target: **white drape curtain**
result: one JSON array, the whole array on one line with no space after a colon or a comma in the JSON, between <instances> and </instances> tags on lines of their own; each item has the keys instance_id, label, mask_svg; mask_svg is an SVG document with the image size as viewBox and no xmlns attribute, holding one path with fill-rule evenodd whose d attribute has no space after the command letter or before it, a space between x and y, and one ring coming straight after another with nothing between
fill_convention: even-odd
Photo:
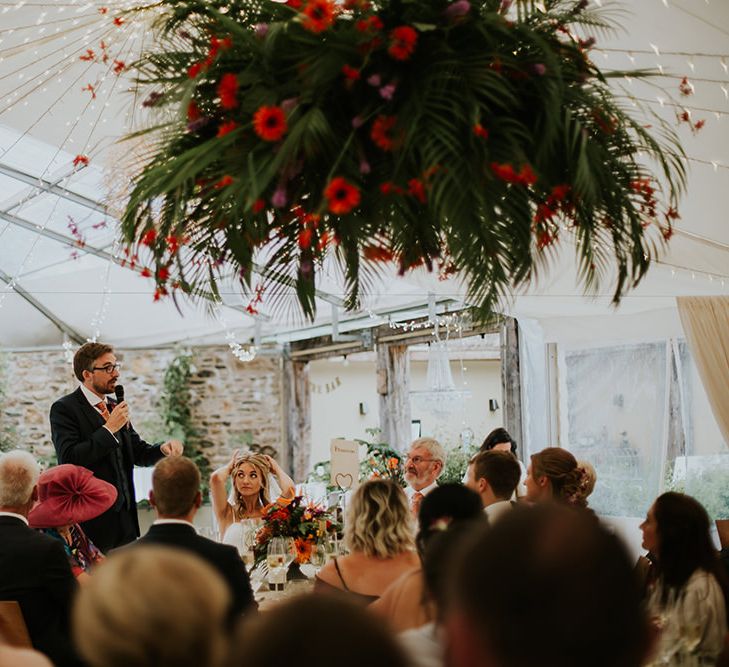
<instances>
[{"instance_id":1,"label":"white drape curtain","mask_svg":"<svg viewBox=\"0 0 729 667\"><path fill-rule=\"evenodd\" d=\"M687 338L690 350L695 362L715 418L725 441L729 444L729 297L677 297L677 304L683 328Z\"/></svg>"}]
</instances>

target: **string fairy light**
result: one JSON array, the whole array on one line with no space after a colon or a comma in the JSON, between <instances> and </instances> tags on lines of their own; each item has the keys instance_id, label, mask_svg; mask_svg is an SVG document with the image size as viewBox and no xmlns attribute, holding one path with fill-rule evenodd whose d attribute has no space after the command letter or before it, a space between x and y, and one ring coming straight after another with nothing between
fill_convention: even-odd
<instances>
[{"instance_id":1,"label":"string fairy light","mask_svg":"<svg viewBox=\"0 0 729 667\"><path fill-rule=\"evenodd\" d=\"M223 313L223 301L218 298L213 301L213 312L216 318L223 328L226 341L233 355L240 361L246 363L251 362L256 358L258 350L255 345L244 346L239 343L236 338L235 332L229 328Z\"/></svg>"}]
</instances>

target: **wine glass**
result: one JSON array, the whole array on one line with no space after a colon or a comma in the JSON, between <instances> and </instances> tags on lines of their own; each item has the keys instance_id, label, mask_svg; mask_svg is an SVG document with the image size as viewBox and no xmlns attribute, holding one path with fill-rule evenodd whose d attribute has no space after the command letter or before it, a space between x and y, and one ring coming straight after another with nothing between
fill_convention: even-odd
<instances>
[{"instance_id":1,"label":"wine glass","mask_svg":"<svg viewBox=\"0 0 729 667\"><path fill-rule=\"evenodd\" d=\"M286 574L289 561L287 561L290 550L286 538L280 537L274 537L268 542L267 553L267 561L269 576L269 585L275 590L282 590L286 581Z\"/></svg>"}]
</instances>

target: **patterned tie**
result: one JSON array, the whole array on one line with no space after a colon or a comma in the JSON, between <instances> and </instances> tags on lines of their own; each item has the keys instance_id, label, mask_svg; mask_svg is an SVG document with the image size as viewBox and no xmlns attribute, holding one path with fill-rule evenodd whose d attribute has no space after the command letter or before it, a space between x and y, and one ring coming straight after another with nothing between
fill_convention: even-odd
<instances>
[{"instance_id":1,"label":"patterned tie","mask_svg":"<svg viewBox=\"0 0 729 667\"><path fill-rule=\"evenodd\" d=\"M411 501L411 510L416 518L418 517L419 509L422 501L424 497L424 495L418 491L412 496Z\"/></svg>"},{"instance_id":2,"label":"patterned tie","mask_svg":"<svg viewBox=\"0 0 729 667\"><path fill-rule=\"evenodd\" d=\"M100 413L106 423L110 417L110 414L106 404L104 401L102 401L94 405Z\"/></svg>"}]
</instances>

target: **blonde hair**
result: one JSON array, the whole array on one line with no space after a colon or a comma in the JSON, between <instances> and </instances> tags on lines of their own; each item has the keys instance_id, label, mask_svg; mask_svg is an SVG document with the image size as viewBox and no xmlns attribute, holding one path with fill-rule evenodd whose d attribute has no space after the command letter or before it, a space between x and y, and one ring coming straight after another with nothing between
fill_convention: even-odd
<instances>
[{"instance_id":1,"label":"blonde hair","mask_svg":"<svg viewBox=\"0 0 729 667\"><path fill-rule=\"evenodd\" d=\"M269 478L270 466L267 460L263 455L250 453L243 455L236 460L232 468L230 473L235 501L234 509L236 521L245 517L247 509L242 496L237 489L235 482L235 477L240 467L244 464L249 464L255 469L259 476L261 483L261 487L258 500L263 507L271 503L269 492Z\"/></svg>"},{"instance_id":2,"label":"blonde hair","mask_svg":"<svg viewBox=\"0 0 729 667\"><path fill-rule=\"evenodd\" d=\"M0 456L0 506L10 508L18 508L29 503L40 474L38 463L30 453L22 450L12 450Z\"/></svg>"},{"instance_id":3,"label":"blonde hair","mask_svg":"<svg viewBox=\"0 0 729 667\"><path fill-rule=\"evenodd\" d=\"M587 506L587 498L593 489L596 477L591 477L584 465L580 465L572 454L567 450L557 447L549 447L531 456L532 472L533 477L547 476L551 484L552 494L555 499L574 505L583 507Z\"/></svg>"},{"instance_id":4,"label":"blonde hair","mask_svg":"<svg viewBox=\"0 0 729 667\"><path fill-rule=\"evenodd\" d=\"M413 441L410 445L410 449L417 447L422 448L429 452L430 456L436 461L440 461L443 466L445 466L446 458L446 452L442 445L435 439L431 437L422 437Z\"/></svg>"},{"instance_id":5,"label":"blonde hair","mask_svg":"<svg viewBox=\"0 0 729 667\"><path fill-rule=\"evenodd\" d=\"M402 488L393 482L384 480L371 480L361 485L354 494L350 502L344 529L345 544L350 551L359 551L370 557L388 558L412 549L414 545L414 525L413 518L408 506L407 498Z\"/></svg>"},{"instance_id":6,"label":"blonde hair","mask_svg":"<svg viewBox=\"0 0 729 667\"><path fill-rule=\"evenodd\" d=\"M217 667L223 663L228 647L225 626L230 604L230 594L223 580L211 567L196 556L179 549L144 545L121 550L109 556L96 570L86 585L79 590L72 611L73 639L85 662L94 667L196 667L202 665Z\"/></svg>"}]
</instances>

